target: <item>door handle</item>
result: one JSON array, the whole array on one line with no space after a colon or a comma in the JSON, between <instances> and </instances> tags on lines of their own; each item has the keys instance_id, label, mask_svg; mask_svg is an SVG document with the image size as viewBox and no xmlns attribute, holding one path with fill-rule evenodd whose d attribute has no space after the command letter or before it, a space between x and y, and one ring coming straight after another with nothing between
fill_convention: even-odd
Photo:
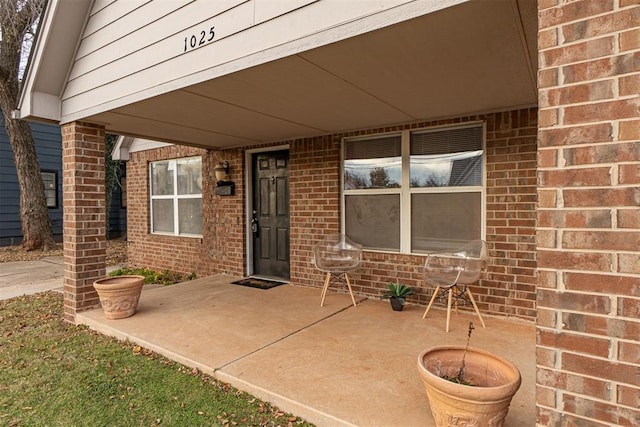
<instances>
[{"instance_id":1,"label":"door handle","mask_svg":"<svg viewBox=\"0 0 640 427\"><path fill-rule=\"evenodd\" d=\"M253 209L252 213L251 226L251 230L255 237L257 237L258 233L258 224L257 211Z\"/></svg>"}]
</instances>

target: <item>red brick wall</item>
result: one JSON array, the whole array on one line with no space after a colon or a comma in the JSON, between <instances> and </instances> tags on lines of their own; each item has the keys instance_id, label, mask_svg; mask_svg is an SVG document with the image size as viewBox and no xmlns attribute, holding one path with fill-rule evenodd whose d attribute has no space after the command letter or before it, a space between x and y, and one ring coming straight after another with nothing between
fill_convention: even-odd
<instances>
[{"instance_id":1,"label":"red brick wall","mask_svg":"<svg viewBox=\"0 0 640 427\"><path fill-rule=\"evenodd\" d=\"M473 288L480 309L486 313L514 316L530 320L535 319L535 198L537 109L515 111L408 125L299 140L290 142L290 158L291 280L296 284L321 287L322 277L311 263L312 245L325 235L340 230L340 150L342 137L481 120L487 123L487 233L492 259L480 285ZM135 264L185 272L195 271L199 276L217 273L241 276L245 271L246 260L245 239L244 183L242 179L244 153L238 150L209 153L203 150L181 147L168 147L133 154L128 169L129 210L128 223L128 238L130 242L130 261ZM149 222L148 163L160 159L181 157L203 154L204 191L203 209L205 213L203 239L183 238L151 235ZM352 275L355 283L354 291L377 299L390 281L401 281L419 289L408 301L425 305L432 290L423 287L421 269L424 257L387 253L365 252L363 269ZM232 197L213 196L212 166L220 159L229 159L237 194Z\"/></svg>"},{"instance_id":2,"label":"red brick wall","mask_svg":"<svg viewBox=\"0 0 640 427\"><path fill-rule=\"evenodd\" d=\"M536 318L536 254L535 250L536 198L537 109L526 109L505 113L498 113L487 118L487 240L490 244L492 261L488 269L489 273L479 289L475 290L481 309L490 313L510 315L531 320Z\"/></svg>"},{"instance_id":3,"label":"red brick wall","mask_svg":"<svg viewBox=\"0 0 640 427\"><path fill-rule=\"evenodd\" d=\"M339 206L340 178L340 137L327 136L318 138L308 139L294 142L290 148L290 263L291 281L305 285L322 286L323 280L311 262L313 244L323 238L326 234L339 232L340 226Z\"/></svg>"},{"instance_id":4,"label":"red brick wall","mask_svg":"<svg viewBox=\"0 0 640 427\"><path fill-rule=\"evenodd\" d=\"M219 152L183 146L169 146L163 148L132 153L127 169L128 208L127 207L129 262L131 266L145 266L157 269L186 273L195 272L199 277L216 274L243 275L245 262L244 245L244 187L242 173L244 167L242 153L234 151ZM150 233L151 227L150 222L149 163L153 161L186 157L202 155L203 191L203 238L156 235ZM230 179L236 183L234 196L215 196L215 177L213 169L217 163L225 160L230 161Z\"/></svg>"},{"instance_id":5,"label":"red brick wall","mask_svg":"<svg viewBox=\"0 0 640 427\"><path fill-rule=\"evenodd\" d=\"M536 144L537 108L430 122L330 136L295 142L291 146L291 281L308 286L322 286L322 275L310 264L312 244L320 240L327 233L340 231L340 146L342 137L483 120L487 128L487 240L490 245L491 262L479 286L472 287L480 309L486 313L514 316L530 320L535 319L536 312L535 259ZM353 273L355 292L376 298L380 296L390 281L399 281L418 288L417 294L409 298L409 302L424 304L428 302L431 290L423 287L421 269L425 257L390 253L365 252L363 268Z\"/></svg>"},{"instance_id":6,"label":"red brick wall","mask_svg":"<svg viewBox=\"0 0 640 427\"><path fill-rule=\"evenodd\" d=\"M100 305L98 297L93 285L94 281L105 276L106 239L105 180L105 136L104 129L87 123L75 122L62 126L63 162L63 220L64 270L63 281L64 303L64 320L74 323L76 313Z\"/></svg>"},{"instance_id":7,"label":"red brick wall","mask_svg":"<svg viewBox=\"0 0 640 427\"><path fill-rule=\"evenodd\" d=\"M640 168L640 10L637 0L562 1L539 0L539 106L538 199L538 293L537 390L538 422L542 425L640 425L640 343L640 208L639 172Z\"/></svg>"}]
</instances>

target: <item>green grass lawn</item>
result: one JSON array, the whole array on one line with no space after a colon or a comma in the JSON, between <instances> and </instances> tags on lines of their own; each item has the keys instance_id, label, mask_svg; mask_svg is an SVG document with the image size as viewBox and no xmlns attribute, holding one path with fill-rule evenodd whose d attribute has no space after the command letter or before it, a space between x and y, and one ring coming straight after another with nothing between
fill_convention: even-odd
<instances>
[{"instance_id":1,"label":"green grass lawn","mask_svg":"<svg viewBox=\"0 0 640 427\"><path fill-rule=\"evenodd\" d=\"M294 426L310 424L252 396L214 379L133 344L119 341L62 321L62 297L59 293L50 292L0 301L0 426L247 426Z\"/></svg>"}]
</instances>

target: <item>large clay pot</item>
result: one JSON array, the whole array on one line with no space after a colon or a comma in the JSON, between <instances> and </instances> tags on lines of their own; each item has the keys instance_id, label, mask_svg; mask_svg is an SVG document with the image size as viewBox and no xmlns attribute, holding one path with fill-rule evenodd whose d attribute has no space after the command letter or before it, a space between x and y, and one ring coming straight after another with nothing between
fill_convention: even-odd
<instances>
[{"instance_id":1,"label":"large clay pot","mask_svg":"<svg viewBox=\"0 0 640 427\"><path fill-rule=\"evenodd\" d=\"M134 275L124 275L100 279L94 282L94 287L98 294L106 318L111 320L129 317L135 314L144 281L144 276Z\"/></svg>"},{"instance_id":2,"label":"large clay pot","mask_svg":"<svg viewBox=\"0 0 640 427\"><path fill-rule=\"evenodd\" d=\"M507 360L480 349L468 348L465 360L465 380L474 386L460 384L441 378L444 376L455 377L459 370L465 346L441 346L425 350L418 358L418 368L425 386L433 417L438 427L453 426L484 426L499 427L503 426L511 400L521 384L521 376L517 367Z\"/></svg>"}]
</instances>

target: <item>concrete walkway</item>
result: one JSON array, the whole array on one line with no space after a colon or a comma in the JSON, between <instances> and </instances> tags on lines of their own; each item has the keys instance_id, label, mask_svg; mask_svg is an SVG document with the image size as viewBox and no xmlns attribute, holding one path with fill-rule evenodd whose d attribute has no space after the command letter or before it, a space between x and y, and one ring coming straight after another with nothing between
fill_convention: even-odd
<instances>
[{"instance_id":1,"label":"concrete walkway","mask_svg":"<svg viewBox=\"0 0 640 427\"><path fill-rule=\"evenodd\" d=\"M38 261L18 261L14 262L0 263L0 300L7 299L27 294L32 294L52 290L62 291L64 267L63 264L63 257L59 256L57 257L46 257ZM106 269L109 272L121 267L119 266L111 266Z\"/></svg>"},{"instance_id":2,"label":"concrete walkway","mask_svg":"<svg viewBox=\"0 0 640 427\"><path fill-rule=\"evenodd\" d=\"M62 289L63 266L63 257L48 257L38 261L21 261L4 263L0 263L0 299L6 299L28 294L32 294L49 290Z\"/></svg>"},{"instance_id":3,"label":"concrete walkway","mask_svg":"<svg viewBox=\"0 0 640 427\"><path fill-rule=\"evenodd\" d=\"M263 290L230 284L236 277L215 276L161 288L144 288L137 313L128 319L106 320L101 309L79 313L77 321L105 334L132 341L191 367L198 369L320 426L435 426L417 368L417 357L424 348L442 344L462 345L466 343L468 321L473 320L477 326L471 338L472 346L488 350L511 360L522 371L522 385L512 402L505 426L535 426L535 324L486 316L486 329L480 326L475 315L464 313L452 316L450 333L444 333L446 309L431 309L428 319L422 319L423 307L408 305L403 312L392 312L388 302L375 299L361 299L354 308L348 295L329 291L324 308L320 306L320 289L288 285Z\"/></svg>"}]
</instances>

